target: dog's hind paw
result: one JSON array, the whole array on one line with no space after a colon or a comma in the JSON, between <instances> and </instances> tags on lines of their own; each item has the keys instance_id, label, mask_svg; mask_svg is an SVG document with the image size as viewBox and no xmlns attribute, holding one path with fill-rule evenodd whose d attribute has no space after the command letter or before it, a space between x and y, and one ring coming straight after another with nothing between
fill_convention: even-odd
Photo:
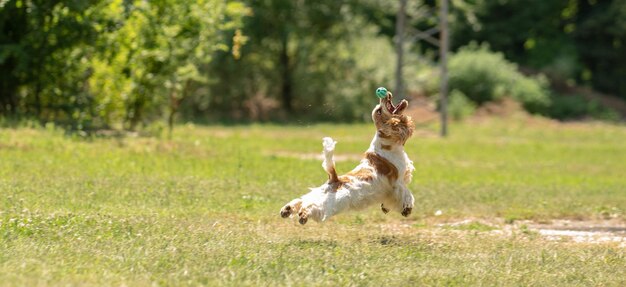
<instances>
[{"instance_id":1,"label":"dog's hind paw","mask_svg":"<svg viewBox=\"0 0 626 287\"><path fill-rule=\"evenodd\" d=\"M281 208L280 213L281 217L284 218L290 217L293 213L297 213L299 209L300 209L302 204L302 200L298 198L293 200Z\"/></svg>"},{"instance_id":2,"label":"dog's hind paw","mask_svg":"<svg viewBox=\"0 0 626 287\"><path fill-rule=\"evenodd\" d=\"M290 216L292 212L292 209L290 205L286 205L281 209L280 214L282 218L286 218Z\"/></svg>"}]
</instances>

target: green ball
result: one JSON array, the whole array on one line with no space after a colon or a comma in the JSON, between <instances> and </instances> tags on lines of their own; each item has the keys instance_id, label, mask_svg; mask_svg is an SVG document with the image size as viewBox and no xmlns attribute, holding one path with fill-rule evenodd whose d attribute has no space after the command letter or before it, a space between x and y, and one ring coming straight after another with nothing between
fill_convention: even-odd
<instances>
[{"instance_id":1,"label":"green ball","mask_svg":"<svg viewBox=\"0 0 626 287\"><path fill-rule=\"evenodd\" d=\"M376 89L376 96L381 99L385 98L387 95L387 89L383 87L380 87Z\"/></svg>"}]
</instances>

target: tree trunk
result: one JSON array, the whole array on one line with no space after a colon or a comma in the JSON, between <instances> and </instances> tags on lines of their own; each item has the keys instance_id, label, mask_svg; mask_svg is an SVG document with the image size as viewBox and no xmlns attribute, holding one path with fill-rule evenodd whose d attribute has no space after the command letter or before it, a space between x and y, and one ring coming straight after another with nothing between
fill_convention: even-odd
<instances>
[{"instance_id":1,"label":"tree trunk","mask_svg":"<svg viewBox=\"0 0 626 287\"><path fill-rule=\"evenodd\" d=\"M180 98L178 94L174 88L170 93L170 103L168 119L168 137L171 141L172 136L174 123L175 121L175 117L183 100L185 99L191 87L192 82L188 79L185 83L184 87L180 93Z\"/></svg>"},{"instance_id":2,"label":"tree trunk","mask_svg":"<svg viewBox=\"0 0 626 287\"><path fill-rule=\"evenodd\" d=\"M135 131L138 124L140 123L142 115L142 110L144 105L143 96L142 94L138 94L140 95L136 95L131 104L128 108L127 115L127 120L129 123L129 130L131 131Z\"/></svg>"},{"instance_id":3,"label":"tree trunk","mask_svg":"<svg viewBox=\"0 0 626 287\"><path fill-rule=\"evenodd\" d=\"M7 75L7 78L0 79L0 114L5 115L16 114L17 102L16 94L17 88L17 83L20 81L16 77L10 74L15 68L14 62L12 58L9 58L7 62L0 66L0 70Z\"/></svg>"},{"instance_id":4,"label":"tree trunk","mask_svg":"<svg viewBox=\"0 0 626 287\"><path fill-rule=\"evenodd\" d=\"M441 131L441 136L446 137L448 133L447 103L448 85L447 56L449 45L448 15L448 0L441 0L440 5L440 38L440 101Z\"/></svg>"},{"instance_id":5,"label":"tree trunk","mask_svg":"<svg viewBox=\"0 0 626 287\"><path fill-rule=\"evenodd\" d=\"M282 80L281 95L282 105L285 111L291 113L293 109L293 103L291 71L289 64L288 45L288 33L284 32L281 41L282 47L280 53L280 64L282 75Z\"/></svg>"},{"instance_id":6,"label":"tree trunk","mask_svg":"<svg viewBox=\"0 0 626 287\"><path fill-rule=\"evenodd\" d=\"M395 89L394 93L397 99L404 99L403 74L403 57L404 49L403 51L404 37L405 18L406 6L407 0L400 0L400 4L397 15L396 24L396 33L395 37L397 58L396 73L396 82Z\"/></svg>"},{"instance_id":7,"label":"tree trunk","mask_svg":"<svg viewBox=\"0 0 626 287\"><path fill-rule=\"evenodd\" d=\"M168 139L172 139L173 128L175 116L177 112L178 108L178 103L171 103L168 118ZM176 100L171 100L174 101Z\"/></svg>"},{"instance_id":8,"label":"tree trunk","mask_svg":"<svg viewBox=\"0 0 626 287\"><path fill-rule=\"evenodd\" d=\"M41 37L38 49L37 63L36 70L36 74L35 79L36 79L34 96L35 100L34 104L36 116L41 120L43 107L41 101L41 95L43 88L43 72L46 58L49 57L50 51L47 51L48 47L48 31L44 30L43 37ZM40 22L44 27L49 27L49 18L44 15ZM51 7L46 6L45 9L51 9Z\"/></svg>"}]
</instances>

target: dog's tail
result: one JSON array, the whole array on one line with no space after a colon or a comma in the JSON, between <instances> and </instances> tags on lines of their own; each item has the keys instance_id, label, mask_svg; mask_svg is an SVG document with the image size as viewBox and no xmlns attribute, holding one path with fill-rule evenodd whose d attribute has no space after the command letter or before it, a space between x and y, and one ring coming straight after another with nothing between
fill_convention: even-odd
<instances>
[{"instance_id":1,"label":"dog's tail","mask_svg":"<svg viewBox=\"0 0 626 287\"><path fill-rule=\"evenodd\" d=\"M332 138L328 137L323 137L323 146L324 160L322 166L328 174L330 183L339 182L339 181L335 167L335 161L334 163L333 155L336 143Z\"/></svg>"}]
</instances>

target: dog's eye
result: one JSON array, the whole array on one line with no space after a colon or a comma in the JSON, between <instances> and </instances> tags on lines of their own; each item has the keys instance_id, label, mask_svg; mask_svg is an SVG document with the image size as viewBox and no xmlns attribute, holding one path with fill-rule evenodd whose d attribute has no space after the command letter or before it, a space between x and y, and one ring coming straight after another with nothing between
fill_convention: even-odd
<instances>
[{"instance_id":1,"label":"dog's eye","mask_svg":"<svg viewBox=\"0 0 626 287\"><path fill-rule=\"evenodd\" d=\"M382 109L380 108L378 109L377 109L376 113L379 115L381 115L382 111Z\"/></svg>"}]
</instances>

